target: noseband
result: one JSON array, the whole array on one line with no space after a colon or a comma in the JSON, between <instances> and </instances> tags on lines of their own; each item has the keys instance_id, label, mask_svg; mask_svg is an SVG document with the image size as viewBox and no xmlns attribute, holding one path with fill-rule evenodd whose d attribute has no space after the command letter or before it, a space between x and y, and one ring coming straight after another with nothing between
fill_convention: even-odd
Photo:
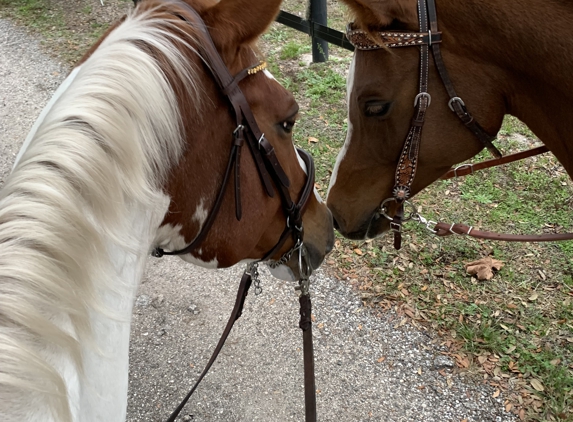
<instances>
[{"instance_id":1,"label":"noseband","mask_svg":"<svg viewBox=\"0 0 573 422\"><path fill-rule=\"evenodd\" d=\"M411 187L414 180L417 168L422 130L427 110L431 102L431 97L428 91L429 61L430 47L436 68L450 98L448 106L464 124L497 159L502 155L492 142L496 137L488 134L474 118L468 110L464 102L457 94L452 83L442 57L440 47L442 34L438 30L435 0L418 0L419 32L393 31L369 32L359 29L355 29L352 24L348 25L347 32L347 37L357 50L368 51L389 48L420 46L420 67L419 90L414 100L414 116L400 156L395 174L395 181L391 197L381 202L379 213L391 221L390 226L394 233L394 245L396 249L400 249L401 243L401 227L403 222L409 220L412 215L404 217L404 205L411 195ZM398 206L395 216L389 217L387 205L392 202L396 202Z\"/></svg>"},{"instance_id":2,"label":"noseband","mask_svg":"<svg viewBox=\"0 0 573 422\"><path fill-rule=\"evenodd\" d=\"M274 149L259 128L251 109L238 84L241 80L266 68L266 63L259 63L243 70L233 77L218 52L203 20L191 6L182 1L173 0L174 3L186 9L193 18L192 22L185 16L177 15L183 20L196 27L199 31L201 38L199 45L202 59L210 70L220 90L228 99L232 107L237 126L233 132L230 155L221 187L207 219L194 240L183 249L174 251L165 251L158 246L151 254L156 257L167 255L181 255L191 253L203 242L214 222L223 200L232 172L234 173L236 218L240 221L242 216L240 174L241 152L243 145L247 144L255 163L264 189L269 197L274 197L275 193L273 182L279 192L286 219L286 226L277 243L260 261L267 261L278 252L291 235L295 245L278 260L276 265L287 262L296 250L301 256L299 263L301 274L309 275L311 269L305 257L303 242L303 227L302 216L314 187L315 169L312 157L304 150L297 148L296 152L306 165L308 178L297 202L293 201L289 192L290 182L275 153Z\"/></svg>"}]
</instances>

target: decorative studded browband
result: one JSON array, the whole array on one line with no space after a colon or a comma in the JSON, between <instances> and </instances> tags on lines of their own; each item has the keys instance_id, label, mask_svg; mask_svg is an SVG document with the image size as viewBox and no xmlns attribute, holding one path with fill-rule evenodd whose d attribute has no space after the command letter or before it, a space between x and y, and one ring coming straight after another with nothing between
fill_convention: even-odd
<instances>
[{"instance_id":1,"label":"decorative studded browband","mask_svg":"<svg viewBox=\"0 0 573 422\"><path fill-rule=\"evenodd\" d=\"M401 224L409 218L404 218L404 203L411 197L411 187L414 180L417 168L421 136L427 110L431 103L431 96L428 91L429 63L429 55L430 47L433 56L435 65L450 98L448 106L466 126L496 158L500 158L502 153L491 143L495 137L488 134L473 117L466 107L462 99L457 95L446 68L442 57L440 47L442 35L438 30L435 0L418 0L419 32L397 31L366 31L355 27L350 23L347 28L347 38L358 51L370 51L391 48L419 46L420 50L420 73L418 93L414 100L414 116L400 156L395 174L395 182L393 190L393 196L382 201L379 212L390 221L390 226L394 233L394 245L396 249L400 249L401 243ZM395 216L388 216L388 205L392 202L396 202L398 207Z\"/></svg>"},{"instance_id":2,"label":"decorative studded browband","mask_svg":"<svg viewBox=\"0 0 573 422\"><path fill-rule=\"evenodd\" d=\"M372 50L385 48L404 47L428 44L441 43L441 32L431 34L418 32L406 32L396 31L392 32L380 31L370 33L361 29L355 29L353 24L348 24L347 29L346 36L354 47L359 50Z\"/></svg>"}]
</instances>

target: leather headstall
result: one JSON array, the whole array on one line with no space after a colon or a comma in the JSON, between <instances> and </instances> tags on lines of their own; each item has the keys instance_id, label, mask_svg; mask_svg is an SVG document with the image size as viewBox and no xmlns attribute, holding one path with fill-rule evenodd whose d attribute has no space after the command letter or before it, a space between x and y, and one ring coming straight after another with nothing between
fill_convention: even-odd
<instances>
[{"instance_id":1,"label":"leather headstall","mask_svg":"<svg viewBox=\"0 0 573 422\"><path fill-rule=\"evenodd\" d=\"M414 115L400 156L395 174L395 182L393 190L393 196L382 201L379 213L390 220L390 226L394 233L394 247L399 250L401 246L401 229L404 218L404 203L411 195L411 187L416 174L422 131L427 110L431 103L431 96L428 91L429 61L429 52L431 48L435 65L450 98L448 105L464 124L496 158L501 157L501 152L491 143L495 137L488 134L479 124L467 109L462 99L457 95L442 58L440 47L442 40L441 33L438 29L435 0L418 0L419 32L397 31L387 31L369 32L356 28L350 23L347 29L347 37L357 50L368 51L390 48L418 46L420 50L420 73L418 93L414 100ZM387 216L387 207L390 202L395 202L399 205L395 217Z\"/></svg>"},{"instance_id":2,"label":"leather headstall","mask_svg":"<svg viewBox=\"0 0 573 422\"><path fill-rule=\"evenodd\" d=\"M233 132L230 156L220 189L210 213L195 239L183 249L174 251L166 251L158 247L151 253L157 257L168 255L180 255L189 253L196 249L205 238L214 222L222 203L231 174L234 173L236 219L242 220L240 169L242 147L246 144L252 155L264 189L268 196L275 197L275 188L279 191L286 220L286 226L277 243L260 261L266 261L278 252L289 237L293 237L295 248L302 244L303 231L302 216L314 187L314 163L312 157L306 151L297 148L296 151L307 167L307 179L298 201L293 201L289 192L290 182L277 157L274 149L259 128L248 102L239 85L240 81L266 68L266 63L258 63L241 71L237 75L232 76L217 50L204 22L197 12L188 4L179 0L166 0L185 9L189 13L177 16L197 29L200 37L199 46L202 59L210 71L220 90L228 99L232 107L237 126Z\"/></svg>"}]
</instances>

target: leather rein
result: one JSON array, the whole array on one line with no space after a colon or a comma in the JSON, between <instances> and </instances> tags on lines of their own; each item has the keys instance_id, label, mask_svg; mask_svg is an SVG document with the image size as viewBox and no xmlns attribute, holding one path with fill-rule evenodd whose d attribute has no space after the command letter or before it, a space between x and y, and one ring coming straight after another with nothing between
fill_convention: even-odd
<instances>
[{"instance_id":1,"label":"leather rein","mask_svg":"<svg viewBox=\"0 0 573 422\"><path fill-rule=\"evenodd\" d=\"M191 253L204 241L217 216L231 178L231 172L234 176L236 218L240 221L242 216L240 174L241 149L246 143L253 158L265 192L270 198L275 196L275 186L279 193L286 218L286 225L275 246L259 260L248 265L241 279L233 310L221 337L209 361L195 384L166 421L174 422L216 359L226 340L236 320L241 316L244 303L252 282L256 285L256 295L260 290L257 266L259 262L267 261L279 251L289 237L293 238L294 246L269 266L285 265L294 253L298 253L298 261L300 276L299 284L300 320L299 326L303 333L306 422L316 422L316 395L312 336L311 303L309 291L309 278L311 269L303 239L304 231L302 217L314 188L315 172L314 162L310 154L297 147L296 152L305 164L307 171L307 179L297 202L293 200L289 192L290 182L277 157L273 147L260 130L252 111L238 84L241 80L266 68L266 63L260 63L243 70L236 75L232 76L217 50L204 21L192 7L183 1L177 0L165 0L186 10L191 19L187 15L175 14L179 18L198 29L200 37L199 49L202 59L210 71L220 90L227 98L232 107L237 126L233 132L231 150L221 187L206 221L193 241L181 250L166 251L159 247L152 251L152 256L177 255Z\"/></svg>"},{"instance_id":2,"label":"leather rein","mask_svg":"<svg viewBox=\"0 0 573 422\"><path fill-rule=\"evenodd\" d=\"M417 0L420 32L394 31L380 31L371 33L354 27L352 23L348 25L346 37L357 50L368 51L390 48L396 48L416 46L420 47L420 68L419 89L414 101L414 114L396 169L392 197L384 199L380 205L378 212L390 221L390 227L394 234L394 248L400 250L402 235L402 224L409 220L415 220L425 225L433 233L439 236L445 236L453 234L461 234L483 239L531 242L566 240L573 239L573 233L534 235L522 235L502 234L475 230L473 227L460 224L448 224L429 221L417 213L416 209L408 200L411 195L411 187L416 174L422 131L427 110L431 103L431 96L428 92L428 82L430 61L429 54L431 50L435 66L450 99L448 105L460 120L491 153L495 158L475 165L465 164L451 170L443 176L442 180L469 174L475 171L511 162L549 151L543 146L504 157L492 142L495 138L487 133L468 110L464 102L457 94L445 65L441 52L442 33L438 30L435 0ZM398 206L394 217L388 215L388 205L395 201ZM410 206L410 213L405 215L404 205Z\"/></svg>"}]
</instances>

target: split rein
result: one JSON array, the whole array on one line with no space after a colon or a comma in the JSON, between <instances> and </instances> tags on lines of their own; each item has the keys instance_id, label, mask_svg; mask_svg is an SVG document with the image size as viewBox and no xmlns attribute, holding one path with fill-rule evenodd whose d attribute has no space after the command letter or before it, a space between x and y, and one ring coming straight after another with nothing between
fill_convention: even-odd
<instances>
[{"instance_id":1,"label":"split rein","mask_svg":"<svg viewBox=\"0 0 573 422\"><path fill-rule=\"evenodd\" d=\"M309 199L314 189L315 171L313 159L306 151L297 148L296 152L307 168L307 178L298 202L293 201L289 192L290 182L279 161L272 146L260 130L248 103L238 84L241 80L266 68L266 63L262 63L246 68L233 77L224 63L215 46L204 22L195 10L185 2L177 0L166 0L186 10L193 19L191 20L180 14L175 15L198 29L202 39L200 47L202 51L202 59L210 70L219 88L228 99L233 109L236 122L229 159L220 189L210 212L199 233L192 242L181 250L166 251L158 247L151 254L159 258L165 255L180 255L190 253L198 247L206 237L215 220L221 205L232 174L234 174L236 219L240 220L242 216L240 178L241 148L246 143L253 158L264 189L269 197L274 197L276 188L279 192L286 219L286 226L276 245L259 260L249 264L241 279L233 310L221 337L209 361L193 387L169 417L166 422L174 422L192 395L215 361L227 338L236 320L240 318L249 289L254 282L256 295L261 292L257 263L267 261L279 251L288 239L292 237L294 246L277 261L269 263L270 267L285 264L294 256L298 254L299 284L296 289L300 291L300 321L299 326L303 332L304 373L306 422L316 422L316 396L312 334L311 303L309 291L311 268L307 251L303 241L304 234L302 217Z\"/></svg>"},{"instance_id":2,"label":"split rein","mask_svg":"<svg viewBox=\"0 0 573 422\"><path fill-rule=\"evenodd\" d=\"M431 103L431 96L428 91L430 48L435 66L450 99L448 105L459 119L492 154L496 158L473 165L461 165L442 176L442 180L469 174L475 171L515 161L520 159L547 152L547 148L543 146L504 157L492 143L495 138L487 133L471 114L463 101L456 92L442 57L440 46L442 39L441 33L438 28L435 0L418 0L419 32L395 31L381 31L373 33L375 39L366 31L354 28L352 24L348 25L346 37L357 50L369 51L387 48L399 48L416 46L420 47L420 68L419 89L414 101L414 115L397 165L392 196L383 200L378 209L379 214L390 221L390 227L394 234L394 248L400 250L402 238L402 223L411 220L424 224L428 230L439 236L447 236L453 234L466 235L476 238L505 241L536 242L568 240L573 239L573 233L532 235L523 235L503 234L477 230L470 226L430 221L420 215L412 203L408 201L411 195L411 188L416 173L423 126L427 110ZM388 205L394 201L398 207L394 216L388 215ZM410 213L405 215L405 206L409 208Z\"/></svg>"}]
</instances>

